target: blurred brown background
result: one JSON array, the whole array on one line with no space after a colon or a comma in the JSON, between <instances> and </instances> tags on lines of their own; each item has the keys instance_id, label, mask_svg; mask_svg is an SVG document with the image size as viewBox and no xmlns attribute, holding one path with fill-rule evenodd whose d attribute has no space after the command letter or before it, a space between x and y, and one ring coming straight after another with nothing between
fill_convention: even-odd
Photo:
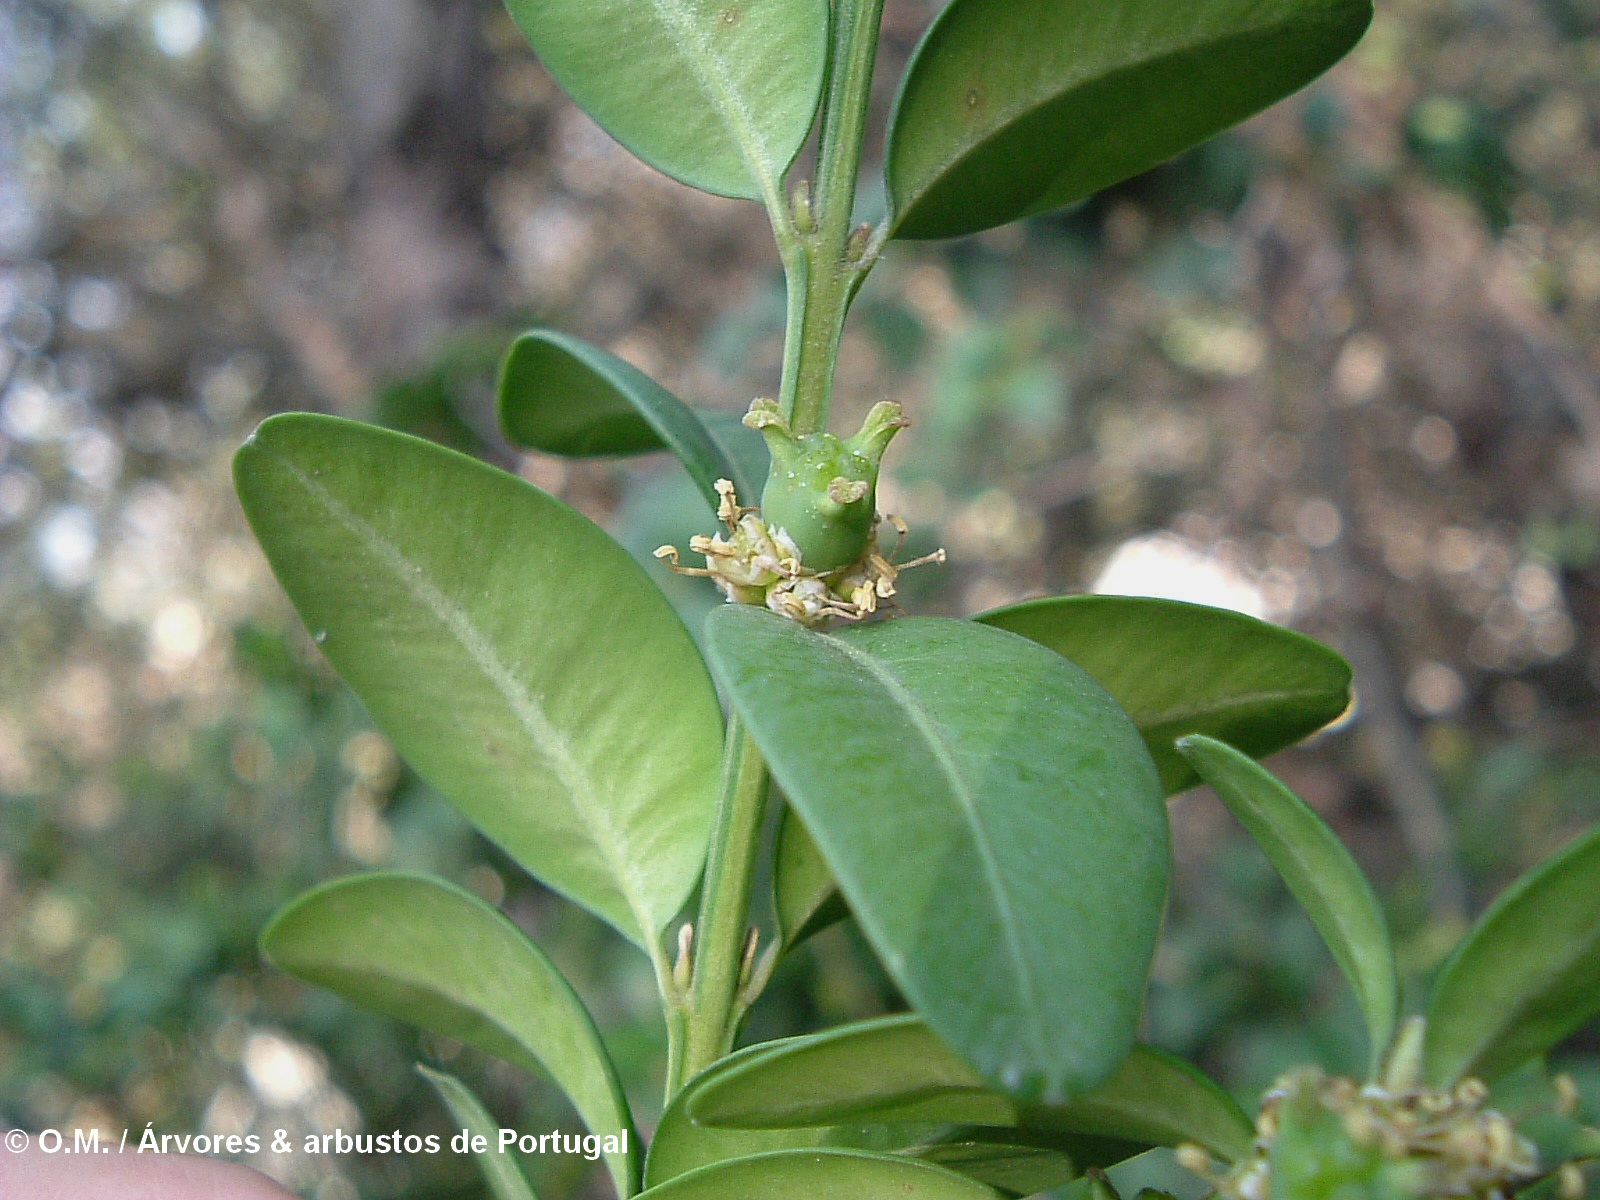
<instances>
[{"instance_id":1,"label":"blurred brown background","mask_svg":"<svg viewBox=\"0 0 1600 1200\"><path fill-rule=\"evenodd\" d=\"M566 498L642 550L692 532L696 503L659 461L574 463L514 454L493 431L491 379L503 343L523 324L550 323L609 346L693 402L736 409L776 387L784 292L759 209L695 194L640 166L559 95L498 7L483 0L0 0L0 1120L170 1130L446 1128L446 1118L409 1069L417 1055L450 1062L526 1129L568 1118L550 1091L450 1045L419 1038L261 968L253 938L274 907L315 879L378 864L437 870L504 904L572 974L603 1025L644 1112L656 1101L654 992L643 960L514 872L405 770L318 659L249 539L227 482L230 452L267 412L301 407L375 419L481 454ZM1389 0L1355 54L1322 82L1243 128L1070 212L962 242L894 247L859 302L839 373L841 420L888 396L904 401L917 426L895 449L885 501L953 562L907 579L920 610L964 613L1043 591L1154 589L1241 607L1330 640L1356 664L1361 704L1346 725L1274 764L1336 825L1381 886L1413 981L1426 979L1463 925L1508 879L1600 814L1600 526L1600 8L1590 0ZM1246 1097L1297 1060L1351 1066L1359 1053L1358 1018L1309 926L1209 797L1176 802L1181 877L1150 1003L1150 1037L1203 1062ZM768 1035L883 1010L896 1001L846 927L781 974L754 1027ZM312 1159L259 1163L319 1200L480 1195L468 1161ZM880 117L932 2L892 0L880 70ZM547 1195L605 1194L579 1168L545 1162ZM1593 1076L1594 1037L1572 1048L1579 1071Z\"/></svg>"}]
</instances>

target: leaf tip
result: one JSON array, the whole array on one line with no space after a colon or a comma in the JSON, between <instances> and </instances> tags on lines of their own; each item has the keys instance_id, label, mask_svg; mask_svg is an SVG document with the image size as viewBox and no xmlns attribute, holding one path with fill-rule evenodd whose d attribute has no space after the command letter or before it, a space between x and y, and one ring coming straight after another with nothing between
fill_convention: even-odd
<instances>
[{"instance_id":1,"label":"leaf tip","mask_svg":"<svg viewBox=\"0 0 1600 1200\"><path fill-rule=\"evenodd\" d=\"M1226 743L1201 733L1190 733L1176 739L1174 745L1179 754L1198 769L1200 763L1210 755L1220 751L1238 753Z\"/></svg>"},{"instance_id":2,"label":"leaf tip","mask_svg":"<svg viewBox=\"0 0 1600 1200\"><path fill-rule=\"evenodd\" d=\"M281 931L286 921L298 905L298 900L292 901L275 912L261 931L257 939L257 949L262 959L269 965L278 970L287 970L279 960L278 951Z\"/></svg>"}]
</instances>

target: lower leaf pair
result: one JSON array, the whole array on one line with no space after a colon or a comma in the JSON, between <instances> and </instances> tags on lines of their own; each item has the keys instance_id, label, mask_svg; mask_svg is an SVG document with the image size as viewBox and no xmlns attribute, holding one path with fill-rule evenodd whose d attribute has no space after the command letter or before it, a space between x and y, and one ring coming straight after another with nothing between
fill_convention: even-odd
<instances>
[{"instance_id":1,"label":"lower leaf pair","mask_svg":"<svg viewBox=\"0 0 1600 1200\"><path fill-rule=\"evenodd\" d=\"M1138 1045L1110 1079L1074 1103L1029 1104L992 1088L917 1017L907 1015L877 1020L741 1050L700 1076L670 1105L655 1136L646 1168L647 1195L673 1195L672 1187L760 1176L803 1161L806 1153L871 1152L924 1168L931 1163L968 1181L951 1195L1029 1195L1075 1178L1088 1168L1109 1166L1153 1146L1197 1142L1228 1161L1249 1149L1251 1124L1228 1096L1190 1067L1155 1049ZM874 1190L863 1176L861 1197L904 1194ZM895 1173L878 1166L886 1181Z\"/></svg>"}]
</instances>

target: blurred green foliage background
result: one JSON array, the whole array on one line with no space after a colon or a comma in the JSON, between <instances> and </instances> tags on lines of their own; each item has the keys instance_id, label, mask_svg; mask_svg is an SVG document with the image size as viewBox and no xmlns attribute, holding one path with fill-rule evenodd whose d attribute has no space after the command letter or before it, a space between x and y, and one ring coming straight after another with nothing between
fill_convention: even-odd
<instances>
[{"instance_id":1,"label":"blurred green foliage background","mask_svg":"<svg viewBox=\"0 0 1600 1200\"><path fill-rule=\"evenodd\" d=\"M409 1067L418 1056L466 1075L506 1122L539 1129L571 1119L549 1090L485 1059L371 1018L262 967L254 937L275 906L315 880L379 864L435 870L502 904L570 973L612 1043L642 1113L653 1112L662 1043L646 964L599 925L520 877L396 760L299 628L244 528L227 481L231 450L267 412L301 407L375 419L488 457L593 515L642 552L695 531L697 501L659 462L571 462L515 455L493 432L489 388L501 345L523 323L551 323L609 346L693 401L736 409L775 386L782 331L782 285L758 209L691 193L634 162L560 96L491 0L10 0L0 15L0 1122L174 1131L446 1129L448 1119ZM1045 591L1132 588L1232 604L1324 637L1355 662L1361 703L1348 722L1275 765L1334 824L1381 886L1415 985L1502 884L1600 815L1600 9L1590 0L1389 0L1352 58L1305 93L1214 143L1069 212L963 242L895 248L861 298L840 369L841 421L892 395L917 422L892 456L882 503L951 553L951 567L906 577L911 607L959 614ZM1198 792L1175 802L1179 882L1151 993L1148 1034L1251 1096L1296 1061L1357 1066L1357 1015L1309 926L1213 799ZM898 1000L846 925L782 970L750 1030L765 1037L892 1009ZM256 1163L318 1200L481 1195L468 1160L263 1157ZM881 113L932 0L890 0L879 84ZM585 1163L536 1162L547 1196L605 1195ZM1591 1031L1568 1056L1592 1077L1600 1042ZM688 609L710 601L667 578Z\"/></svg>"}]
</instances>

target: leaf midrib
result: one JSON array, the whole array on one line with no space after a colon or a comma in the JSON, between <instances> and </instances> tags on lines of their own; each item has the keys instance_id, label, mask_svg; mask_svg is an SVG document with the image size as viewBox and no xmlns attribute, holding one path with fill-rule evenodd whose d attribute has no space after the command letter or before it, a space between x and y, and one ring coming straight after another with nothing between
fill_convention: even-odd
<instances>
[{"instance_id":1,"label":"leaf midrib","mask_svg":"<svg viewBox=\"0 0 1600 1200\"><path fill-rule=\"evenodd\" d=\"M950 789L971 829L991 891L1001 915L1005 938L1013 960L1013 974L1024 993L1029 1014L1042 1011L1042 998L1038 979L1029 968L1029 959L1017 938L1018 924L1009 897L1002 886L1003 878L986 830L979 818L974 798L966 781L952 757L936 722L920 702L884 664L842 640L834 639L848 658L878 681L900 705L931 749L935 760L952 785ZM1026 1022L1035 1048L1041 1060L1046 1057L1042 1031L1036 1019Z\"/></svg>"},{"instance_id":2,"label":"leaf midrib","mask_svg":"<svg viewBox=\"0 0 1600 1200\"><path fill-rule=\"evenodd\" d=\"M651 0L651 5L661 23L680 50L704 92L720 112L758 186L764 200L774 204L777 186L766 168L766 142L761 137L749 111L744 105L721 57L715 53L709 40L695 26L694 17L682 0Z\"/></svg>"},{"instance_id":3,"label":"leaf midrib","mask_svg":"<svg viewBox=\"0 0 1600 1200\"><path fill-rule=\"evenodd\" d=\"M406 554L286 456L278 455L278 461L305 492L379 560L396 582L442 625L486 678L533 742L570 798L566 806L604 863L636 922L641 944L654 933L649 911L636 892L633 873L617 853L618 832L601 800L602 791L572 751L569 740L552 721L532 694L522 687L508 666L499 660L489 639L478 629L467 613L430 582Z\"/></svg>"}]
</instances>

